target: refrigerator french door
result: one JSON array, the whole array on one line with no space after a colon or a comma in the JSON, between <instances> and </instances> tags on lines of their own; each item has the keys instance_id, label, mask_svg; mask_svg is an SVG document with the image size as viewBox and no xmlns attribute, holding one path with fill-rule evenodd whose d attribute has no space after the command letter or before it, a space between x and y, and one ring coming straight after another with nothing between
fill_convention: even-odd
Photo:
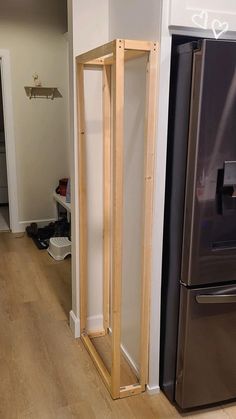
<instances>
[{"instance_id":1,"label":"refrigerator french door","mask_svg":"<svg viewBox=\"0 0 236 419\"><path fill-rule=\"evenodd\" d=\"M172 99L174 103L169 132L164 240L162 298L161 367L161 387L172 402L176 402L183 409L216 403L236 398L236 43L232 41L203 40L182 45L178 49L178 61L176 65L176 82Z\"/></svg>"}]
</instances>

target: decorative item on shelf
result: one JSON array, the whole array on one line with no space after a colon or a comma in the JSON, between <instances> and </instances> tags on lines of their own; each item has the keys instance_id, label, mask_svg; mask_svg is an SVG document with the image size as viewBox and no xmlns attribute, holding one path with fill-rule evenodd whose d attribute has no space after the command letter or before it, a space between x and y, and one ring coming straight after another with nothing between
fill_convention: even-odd
<instances>
[{"instance_id":1,"label":"decorative item on shelf","mask_svg":"<svg viewBox=\"0 0 236 419\"><path fill-rule=\"evenodd\" d=\"M68 178L63 178L59 180L59 184L57 188L56 189L56 193L62 196L66 196L67 192L67 190Z\"/></svg>"},{"instance_id":2,"label":"decorative item on shelf","mask_svg":"<svg viewBox=\"0 0 236 419\"><path fill-rule=\"evenodd\" d=\"M42 85L42 84L39 78L38 74L35 73L33 76L35 87L41 87Z\"/></svg>"},{"instance_id":3,"label":"decorative item on shelf","mask_svg":"<svg viewBox=\"0 0 236 419\"><path fill-rule=\"evenodd\" d=\"M46 87L42 86L41 79L40 81L39 76L36 72L34 75L33 73L34 86L25 86L26 95L30 98L28 99L37 98L44 98L53 100L54 98L58 98L62 97L61 93L59 91L56 87Z\"/></svg>"}]
</instances>

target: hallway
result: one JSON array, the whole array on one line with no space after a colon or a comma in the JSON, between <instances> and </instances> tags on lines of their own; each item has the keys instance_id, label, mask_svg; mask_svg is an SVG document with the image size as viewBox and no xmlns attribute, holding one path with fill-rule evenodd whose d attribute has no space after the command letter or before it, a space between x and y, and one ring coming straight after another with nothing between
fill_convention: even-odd
<instances>
[{"instance_id":1,"label":"hallway","mask_svg":"<svg viewBox=\"0 0 236 419\"><path fill-rule=\"evenodd\" d=\"M0 204L0 232L7 231L9 231L9 222L10 224L9 217L9 209L8 205L5 205L1 206Z\"/></svg>"},{"instance_id":2,"label":"hallway","mask_svg":"<svg viewBox=\"0 0 236 419\"><path fill-rule=\"evenodd\" d=\"M70 260L56 262L44 251L39 251L28 237L21 235L13 235L9 233L0 233L0 240L1 265L0 282L0 419L68 419L72 418L87 419L119 418L126 419L130 418L153 419L181 418L180 414L170 405L162 394L153 396L145 394L113 402L110 397L94 367L85 349L79 340L74 340L68 325L68 315L71 305L70 266ZM184 418L219 419L231 419L236 418L236 406L229 405L221 409L207 410L192 414L185 414Z\"/></svg>"}]
</instances>

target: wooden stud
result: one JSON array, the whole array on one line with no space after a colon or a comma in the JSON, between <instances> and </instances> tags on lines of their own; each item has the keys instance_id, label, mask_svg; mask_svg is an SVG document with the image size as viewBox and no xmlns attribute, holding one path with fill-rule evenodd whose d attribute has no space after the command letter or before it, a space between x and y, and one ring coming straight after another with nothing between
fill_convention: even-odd
<instances>
[{"instance_id":1,"label":"wooden stud","mask_svg":"<svg viewBox=\"0 0 236 419\"><path fill-rule=\"evenodd\" d=\"M124 47L127 51L128 49L133 50L149 51L152 49L153 43L154 42L148 41L130 40L126 40L124 41L125 45Z\"/></svg>"},{"instance_id":2,"label":"wooden stud","mask_svg":"<svg viewBox=\"0 0 236 419\"><path fill-rule=\"evenodd\" d=\"M111 56L104 58L104 65L113 65L114 63L114 57L112 54Z\"/></svg>"},{"instance_id":3,"label":"wooden stud","mask_svg":"<svg viewBox=\"0 0 236 419\"><path fill-rule=\"evenodd\" d=\"M96 68L98 66L103 66L104 64L104 59L102 58L98 59L94 59L87 62L84 65L85 68L88 69L92 66L94 66Z\"/></svg>"},{"instance_id":4,"label":"wooden stud","mask_svg":"<svg viewBox=\"0 0 236 419\"><path fill-rule=\"evenodd\" d=\"M140 394L142 391L141 385L137 384L133 384L135 385L131 385L123 387L120 388L120 398L122 398L134 395Z\"/></svg>"},{"instance_id":5,"label":"wooden stud","mask_svg":"<svg viewBox=\"0 0 236 419\"><path fill-rule=\"evenodd\" d=\"M147 69L146 111L145 120L145 146L144 185L144 219L143 230L142 283L142 295L141 318L141 343L140 370L140 382L143 392L145 389L145 385L147 384L148 374L149 342L149 329L150 315L149 311L150 303L151 260L152 232L153 206L154 167L155 151L155 132L156 110L156 98L157 76L156 72L157 58L157 48L155 42L149 54L149 59Z\"/></svg>"},{"instance_id":6,"label":"wooden stud","mask_svg":"<svg viewBox=\"0 0 236 419\"><path fill-rule=\"evenodd\" d=\"M114 50L116 42L120 42L124 43L125 53L125 59L132 56L137 56L143 52L151 50L153 43L149 41L124 40L121 39L119 40L112 41L109 43L101 46L83 54L79 55L76 59L77 63L89 65L112 65L115 61L113 55ZM130 49L130 54L128 53Z\"/></svg>"},{"instance_id":7,"label":"wooden stud","mask_svg":"<svg viewBox=\"0 0 236 419\"><path fill-rule=\"evenodd\" d=\"M97 352L93 344L90 339L87 335L81 335L81 338L93 361L96 367L101 375L104 382L108 390L110 391L111 387L111 377L107 370L107 369L98 353Z\"/></svg>"},{"instance_id":8,"label":"wooden stud","mask_svg":"<svg viewBox=\"0 0 236 419\"><path fill-rule=\"evenodd\" d=\"M112 219L112 359L111 382L111 393L113 398L119 398L120 394L120 348L121 326L121 298L122 276L122 227L123 205L123 141L124 119L124 40L117 40L114 54L115 62L113 70L113 129L113 142L112 146L113 154L113 187L112 212L113 210Z\"/></svg>"},{"instance_id":9,"label":"wooden stud","mask_svg":"<svg viewBox=\"0 0 236 419\"><path fill-rule=\"evenodd\" d=\"M85 53L80 55L77 57L76 58L77 63L86 64L86 63L96 59L100 59L113 53L116 41L112 41L104 45L98 47Z\"/></svg>"},{"instance_id":10,"label":"wooden stud","mask_svg":"<svg viewBox=\"0 0 236 419\"><path fill-rule=\"evenodd\" d=\"M102 70L103 68L103 64L98 64L90 62L92 63L88 64L84 64L84 69L87 70Z\"/></svg>"},{"instance_id":11,"label":"wooden stud","mask_svg":"<svg viewBox=\"0 0 236 419\"><path fill-rule=\"evenodd\" d=\"M125 61L129 61L134 59L142 57L147 55L148 52L146 51L138 51L130 50L126 50L125 53Z\"/></svg>"},{"instance_id":12,"label":"wooden stud","mask_svg":"<svg viewBox=\"0 0 236 419\"><path fill-rule=\"evenodd\" d=\"M110 310L109 308L110 292L111 264L111 66L104 66L103 69L103 326L106 331L109 327L109 318Z\"/></svg>"},{"instance_id":13,"label":"wooden stud","mask_svg":"<svg viewBox=\"0 0 236 419\"><path fill-rule=\"evenodd\" d=\"M88 272L87 249L88 246L87 241L87 202L86 179L86 146L85 123L84 94L84 69L82 64L77 64L77 91L78 133L78 159L79 181L79 265L80 287L80 325L81 333L84 333L86 328L87 312L87 270Z\"/></svg>"},{"instance_id":14,"label":"wooden stud","mask_svg":"<svg viewBox=\"0 0 236 419\"><path fill-rule=\"evenodd\" d=\"M88 66L88 69L91 66L95 67L95 68L102 65L113 65L115 62L114 57L112 54L111 56L101 59L93 60L85 64L87 65L84 66ZM124 59L126 61L144 56L149 52L145 50L135 50L127 49L129 50L125 50Z\"/></svg>"},{"instance_id":15,"label":"wooden stud","mask_svg":"<svg viewBox=\"0 0 236 419\"><path fill-rule=\"evenodd\" d=\"M107 331L103 329L95 331L92 330L88 330L87 332L87 336L88 334L89 338L95 338L99 337L104 336L107 334Z\"/></svg>"}]
</instances>

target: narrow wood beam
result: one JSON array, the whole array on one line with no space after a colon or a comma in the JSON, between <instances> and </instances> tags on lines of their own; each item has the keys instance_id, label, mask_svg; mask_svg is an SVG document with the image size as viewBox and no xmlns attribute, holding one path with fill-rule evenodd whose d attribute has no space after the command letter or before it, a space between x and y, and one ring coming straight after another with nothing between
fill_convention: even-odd
<instances>
[{"instance_id":1,"label":"narrow wood beam","mask_svg":"<svg viewBox=\"0 0 236 419\"><path fill-rule=\"evenodd\" d=\"M125 61L129 61L135 59L145 56L147 56L148 52L146 51L140 51L126 50L125 53Z\"/></svg>"},{"instance_id":2,"label":"narrow wood beam","mask_svg":"<svg viewBox=\"0 0 236 419\"><path fill-rule=\"evenodd\" d=\"M124 60L127 61L134 59L139 58L148 54L148 51L144 50L134 50L128 49L124 51ZM110 65L114 64L115 60L113 54L112 56L106 57L103 60L103 64L106 65Z\"/></svg>"},{"instance_id":3,"label":"narrow wood beam","mask_svg":"<svg viewBox=\"0 0 236 419\"><path fill-rule=\"evenodd\" d=\"M101 337L106 335L106 331L103 329L95 331L93 330L89 330L88 329L87 334L91 340L92 337L93 338Z\"/></svg>"},{"instance_id":4,"label":"narrow wood beam","mask_svg":"<svg viewBox=\"0 0 236 419\"><path fill-rule=\"evenodd\" d=\"M83 335L82 334L81 339L90 355L103 380L106 386L110 393L111 385L111 377L106 367L101 358L97 352L93 344L90 339L87 335Z\"/></svg>"},{"instance_id":5,"label":"narrow wood beam","mask_svg":"<svg viewBox=\"0 0 236 419\"><path fill-rule=\"evenodd\" d=\"M157 66L157 47L155 43L152 43L152 48L149 54L149 59L147 67L146 82L147 82L146 99L145 126L145 147L144 182L144 220L143 233L142 266L142 295L141 318L141 335L140 378L140 384L144 392L148 377L149 343L150 309L150 293L151 271L152 230L153 212L153 198L154 176L155 141L156 102L157 90L157 74L156 70Z\"/></svg>"},{"instance_id":6,"label":"narrow wood beam","mask_svg":"<svg viewBox=\"0 0 236 419\"><path fill-rule=\"evenodd\" d=\"M151 50L153 46L153 42L149 41L130 40L126 40L124 41L125 45L125 50L134 50L149 51Z\"/></svg>"},{"instance_id":7,"label":"narrow wood beam","mask_svg":"<svg viewBox=\"0 0 236 419\"><path fill-rule=\"evenodd\" d=\"M85 67L87 69L100 67L104 65L110 65L114 64L114 58L113 54L108 56L100 59L96 59L86 62ZM126 50L125 51L125 55L124 57L125 61L126 61L138 58L146 55L146 54L150 51L145 49L143 50L136 50L128 49Z\"/></svg>"},{"instance_id":8,"label":"narrow wood beam","mask_svg":"<svg viewBox=\"0 0 236 419\"><path fill-rule=\"evenodd\" d=\"M104 59L96 59L86 62L85 66L84 64L85 68L91 68L89 67L94 66L96 68L98 66L103 66L104 64Z\"/></svg>"},{"instance_id":9,"label":"narrow wood beam","mask_svg":"<svg viewBox=\"0 0 236 419\"><path fill-rule=\"evenodd\" d=\"M110 310L109 306L110 294L111 264L111 66L104 66L103 69L103 326L106 331L109 327L109 318Z\"/></svg>"},{"instance_id":10,"label":"narrow wood beam","mask_svg":"<svg viewBox=\"0 0 236 419\"><path fill-rule=\"evenodd\" d=\"M85 64L90 61L97 59L100 59L108 55L113 53L116 41L112 41L104 45L98 47L87 52L76 57L76 59L77 63L84 64Z\"/></svg>"},{"instance_id":11,"label":"narrow wood beam","mask_svg":"<svg viewBox=\"0 0 236 419\"><path fill-rule=\"evenodd\" d=\"M77 118L78 124L78 160L79 182L79 266L80 288L80 325L81 333L84 333L86 328L87 312L87 290L88 260L87 255L88 249L87 226L87 201L86 178L86 143L85 120L84 97L84 68L82 64L77 64L77 110L78 114Z\"/></svg>"},{"instance_id":12,"label":"narrow wood beam","mask_svg":"<svg viewBox=\"0 0 236 419\"><path fill-rule=\"evenodd\" d=\"M122 398L134 395L140 394L142 391L141 385L137 384L133 384L135 385L124 386L126 387L121 387L120 392L120 398Z\"/></svg>"},{"instance_id":13,"label":"narrow wood beam","mask_svg":"<svg viewBox=\"0 0 236 419\"><path fill-rule=\"evenodd\" d=\"M123 225L122 221L123 217L123 151L124 111L124 40L117 40L114 53L115 63L113 69L113 125L113 142L112 146L113 156L113 195L112 204L113 208L112 221L112 359L111 382L111 393L113 398L120 398L120 349L121 327L121 299L122 277L122 235Z\"/></svg>"}]
</instances>

